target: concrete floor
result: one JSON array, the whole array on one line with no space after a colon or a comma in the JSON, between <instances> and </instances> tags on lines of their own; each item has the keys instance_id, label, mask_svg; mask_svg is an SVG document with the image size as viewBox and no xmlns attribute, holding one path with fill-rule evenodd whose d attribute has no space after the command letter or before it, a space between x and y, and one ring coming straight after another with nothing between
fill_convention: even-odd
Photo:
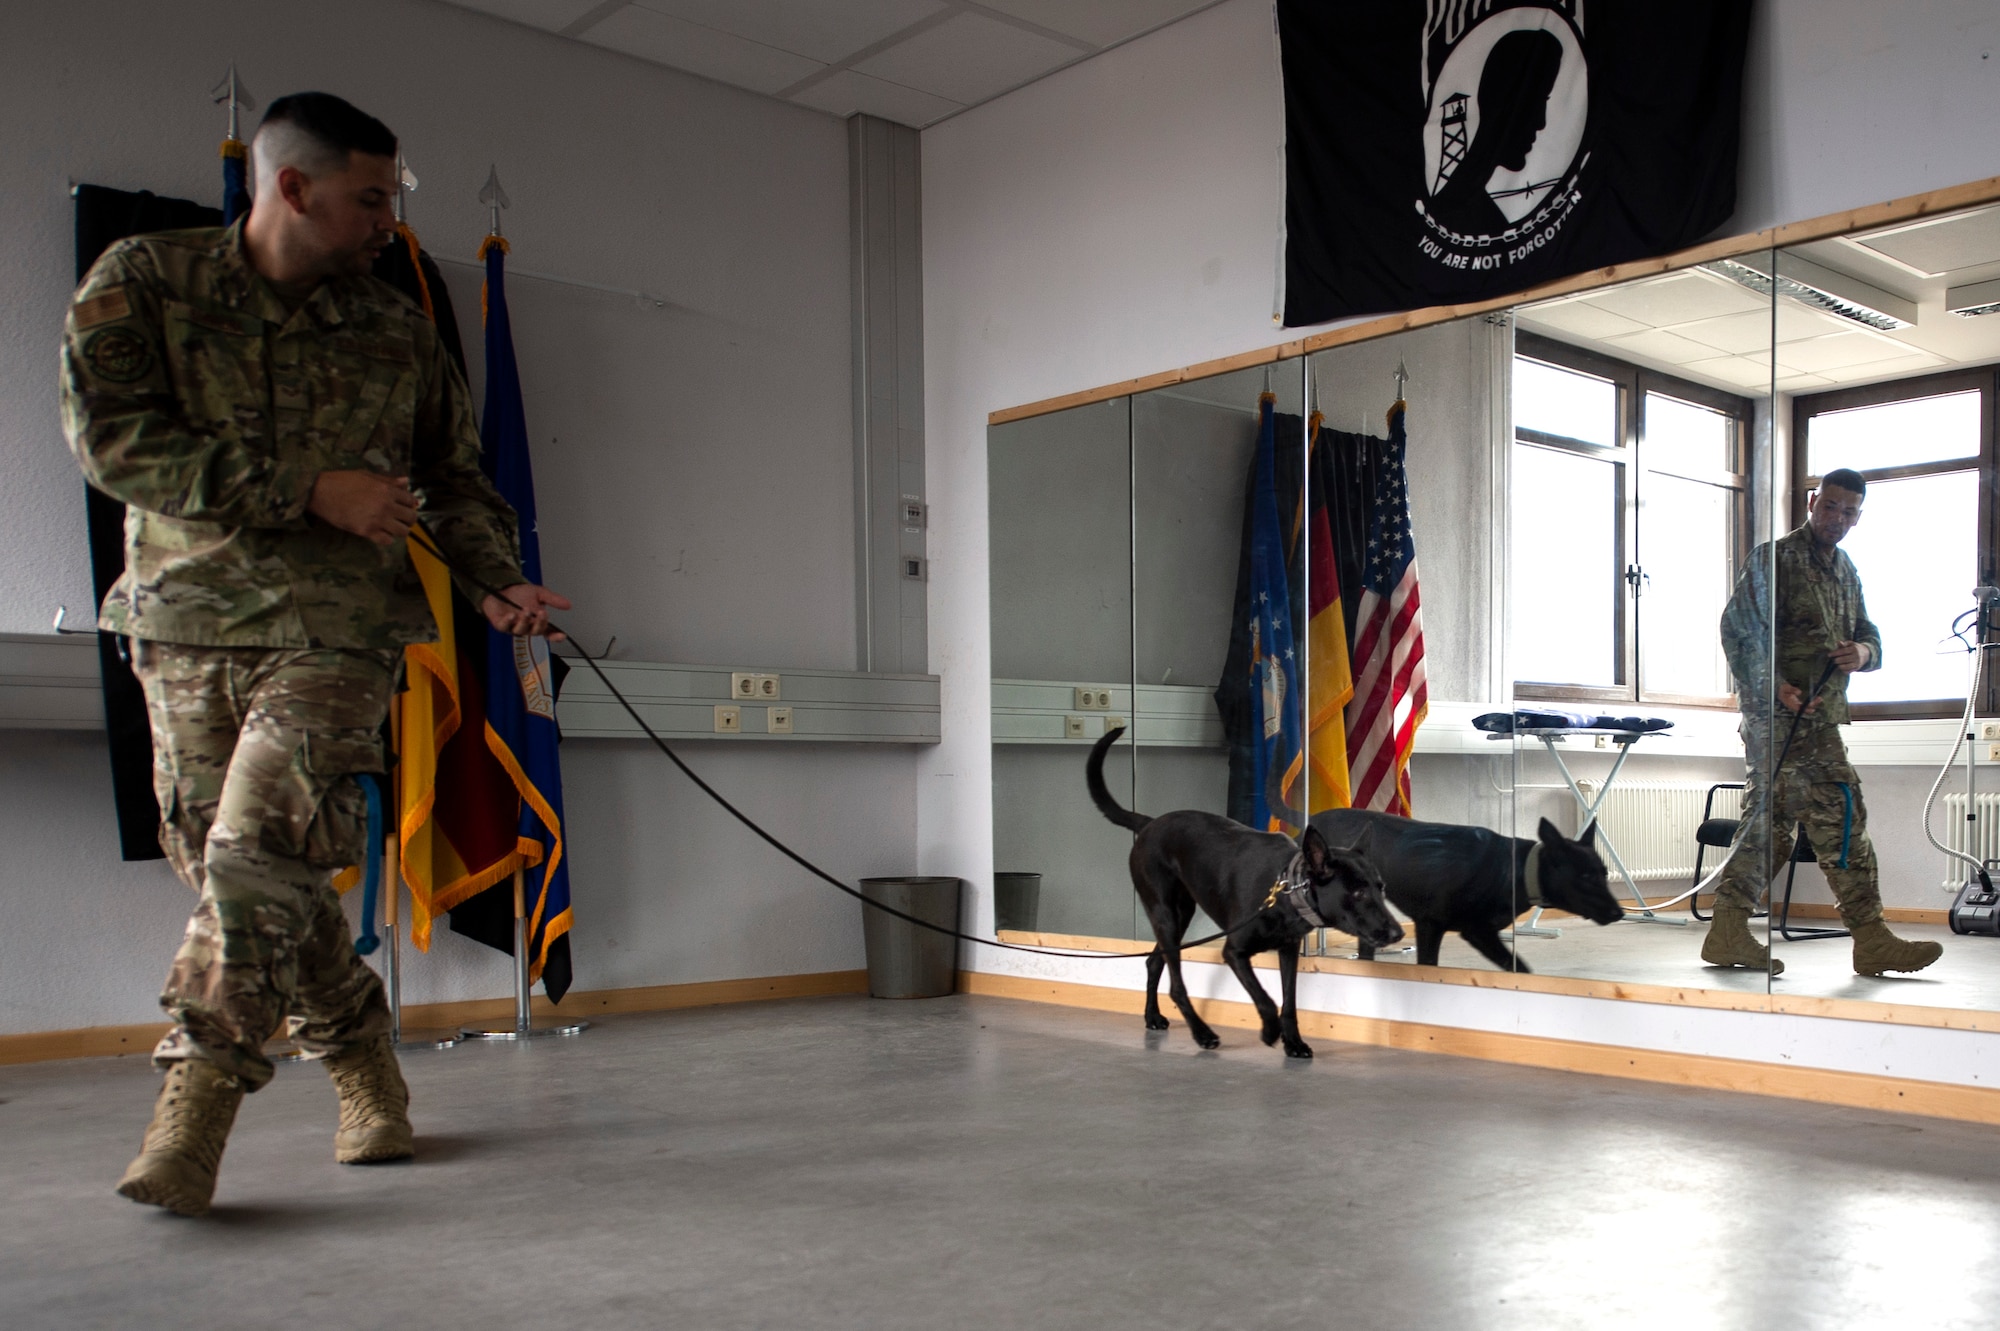
<instances>
[{"instance_id":1,"label":"concrete floor","mask_svg":"<svg viewBox=\"0 0 2000 1331\"><path fill-rule=\"evenodd\" d=\"M421 1156L413 1165L342 1169L329 1158L334 1097L319 1068L293 1065L244 1106L211 1219L185 1221L118 1199L110 1189L138 1139L157 1077L134 1058L0 1067L0 1322L9 1327L232 1327L1125 1328L1992 1327L2000 1295L2000 1171L1992 1129L1322 1042L1314 1062L1292 1063L1233 1029L1218 1054L1197 1053L1181 1028L1149 1036L1136 1018L961 997L908 1003L836 998L610 1019L577 1040L408 1054Z\"/></svg>"}]
</instances>

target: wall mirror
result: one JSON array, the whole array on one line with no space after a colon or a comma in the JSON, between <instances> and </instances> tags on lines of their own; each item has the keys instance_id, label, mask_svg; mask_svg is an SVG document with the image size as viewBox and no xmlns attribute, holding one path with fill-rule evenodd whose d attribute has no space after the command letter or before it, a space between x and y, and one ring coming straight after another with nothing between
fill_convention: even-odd
<instances>
[{"instance_id":1,"label":"wall mirror","mask_svg":"<svg viewBox=\"0 0 2000 1331\"><path fill-rule=\"evenodd\" d=\"M1720 625L1749 560L1770 532L1774 502L1773 290L1768 252L1682 268L1520 306L1513 312L1506 501L1511 618L1506 661L1518 711L1513 746L1517 833L1535 837L1544 818L1566 838L1588 837L1623 919L1601 927L1587 900L1550 901L1519 919L1512 938L1519 965L1536 973L1645 985L1765 992L1766 970L1704 963L1713 892L1693 898L1697 869L1705 876L1730 854L1728 832L1741 819L1747 762L1740 717L1768 692L1764 678L1739 691ZM1752 620L1765 622L1768 579L1744 583Z\"/></svg>"},{"instance_id":2,"label":"wall mirror","mask_svg":"<svg viewBox=\"0 0 2000 1331\"><path fill-rule=\"evenodd\" d=\"M1002 926L1075 937L1149 940L1124 868L1130 837L1098 816L1082 787L1083 756L1108 723L1131 725L1106 770L1114 795L1149 813L1192 806L1246 817L1245 774L1228 719L1244 550L1268 391L1278 493L1293 540L1325 505L1352 648L1368 533L1336 516L1367 485L1339 463L1384 446L1400 394L1409 524L1420 569L1427 707L1408 763L1412 815L1534 840L1543 819L1569 839L1588 829L1623 920L1600 927L1576 901L1534 903L1486 949L1447 933L1438 960L1450 971L1516 969L1659 1002L1692 988L1838 1016L1853 1001L1896 1006L1887 1019L1945 1026L2000 1006L2000 923L1951 910L1973 871L1931 841L2000 869L2000 793L1985 768L2000 763L2000 690L1978 647L2000 633L1991 587L2000 581L1996 422L2000 422L2000 207L1989 204L1764 250L1719 245L1702 260L1477 316L1365 337L1229 373L1161 375L1153 389L1049 412L1005 412L990 431L996 872L1041 878L1035 912L1002 911ZM1861 519L1843 538L1881 642L1878 667L1847 676L1848 723L1836 728L1854 767L1824 849L1791 816L1748 811L1771 859L1746 871L1755 945L1769 939L1783 975L1705 962L1718 880L1752 771L1767 785L1787 739L1777 540L1801 527L1826 474L1842 467L1865 479ZM1886 924L1903 939L1942 943L1943 959L1916 973L1857 976L1835 886L1817 856L1840 853L1843 826L1851 870L1867 833ZM1307 549L1290 568L1299 652L1333 659L1311 625ZM1324 763L1303 761L1295 794L1317 811L1352 795ZM1327 934L1308 943L1323 968L1351 966L1355 940ZM1301 735L1314 732L1310 665L1294 701ZM1515 717L1510 735L1474 724L1492 714ZM1762 642L1764 655L1732 659L1730 642ZM1393 951L1374 962L1409 966L1414 952Z\"/></svg>"},{"instance_id":3,"label":"wall mirror","mask_svg":"<svg viewBox=\"0 0 2000 1331\"><path fill-rule=\"evenodd\" d=\"M1987 933L1954 934L1949 917L1970 869L1934 846L1930 838L1992 864L1998 804L1988 766L2000 749L1984 737L1997 710L1991 670L1975 679L1976 643L1994 637L1992 615L1976 613L1975 589L1996 583L1994 429L2000 346L2000 207L1988 205L1794 245L1776 255L1778 311L1773 359L1779 408L1790 445L1780 462L1780 528L1798 527L1828 472L1846 467L1866 484L1860 520L1840 544L1856 568L1882 648L1879 667L1850 676L1846 693L1851 722L1843 730L1855 777L1851 814L1843 800L1841 828L1806 829L1836 860L1831 874L1814 862L1797 865L1791 916L1774 944L1787 969L1773 990L1801 998L1897 1004L1900 1019L1949 1024L1951 1011L2000 1009L2000 936L1975 906L1960 922ZM1899 937L1941 944L1942 958L1917 973L1868 978L1856 975L1843 925L1874 908L1859 888L1875 876L1887 925ZM1949 769L1939 772L1961 733L1975 736ZM1838 867L1844 829L1849 867ZM1863 835L1877 866L1868 874ZM1795 829L1777 827L1781 845ZM1977 717L1966 725L1968 695Z\"/></svg>"}]
</instances>

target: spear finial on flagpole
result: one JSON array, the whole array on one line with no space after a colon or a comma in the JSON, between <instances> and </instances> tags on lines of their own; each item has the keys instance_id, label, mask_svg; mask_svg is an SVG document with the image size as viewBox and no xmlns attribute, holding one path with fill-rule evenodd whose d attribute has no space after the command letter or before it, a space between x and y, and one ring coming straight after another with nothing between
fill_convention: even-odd
<instances>
[{"instance_id":1,"label":"spear finial on flagpole","mask_svg":"<svg viewBox=\"0 0 2000 1331\"><path fill-rule=\"evenodd\" d=\"M500 211L510 207L510 201L497 175L497 164L491 164L488 179L477 195L479 201L489 205L490 217L489 235L498 237L502 234Z\"/></svg>"},{"instance_id":2,"label":"spear finial on flagpole","mask_svg":"<svg viewBox=\"0 0 2000 1331\"><path fill-rule=\"evenodd\" d=\"M211 91L211 100L217 104L228 104L228 140L240 140L240 112L256 110L256 102L239 78L236 66L232 62L225 77Z\"/></svg>"},{"instance_id":3,"label":"spear finial on flagpole","mask_svg":"<svg viewBox=\"0 0 2000 1331\"><path fill-rule=\"evenodd\" d=\"M406 220L405 196L419 187L419 181L410 169L404 156L399 149L396 161L398 188L394 203L394 213L397 223L402 226Z\"/></svg>"}]
</instances>

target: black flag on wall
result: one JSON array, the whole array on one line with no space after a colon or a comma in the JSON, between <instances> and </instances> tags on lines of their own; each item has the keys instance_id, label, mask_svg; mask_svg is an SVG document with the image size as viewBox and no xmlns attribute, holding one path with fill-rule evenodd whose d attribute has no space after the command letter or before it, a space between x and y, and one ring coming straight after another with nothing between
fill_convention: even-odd
<instances>
[{"instance_id":1,"label":"black flag on wall","mask_svg":"<svg viewBox=\"0 0 2000 1331\"><path fill-rule=\"evenodd\" d=\"M1742 82L1750 0L1377 0L1373 3L1277 0L1286 104L1286 241L1283 316L1286 326L1498 296L1591 268L1668 252L1696 241L1725 222L1734 210Z\"/></svg>"}]
</instances>

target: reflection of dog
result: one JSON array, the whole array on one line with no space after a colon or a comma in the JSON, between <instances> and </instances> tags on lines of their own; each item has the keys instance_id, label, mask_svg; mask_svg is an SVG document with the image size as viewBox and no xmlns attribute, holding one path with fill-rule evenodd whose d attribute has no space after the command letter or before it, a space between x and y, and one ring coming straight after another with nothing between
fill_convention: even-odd
<instances>
[{"instance_id":1,"label":"reflection of dog","mask_svg":"<svg viewBox=\"0 0 2000 1331\"><path fill-rule=\"evenodd\" d=\"M1316 813L1311 824L1333 845L1352 849L1367 857L1381 875L1388 899L1414 921L1418 963L1436 965L1443 933L1454 930L1499 968L1528 972L1500 936L1517 917L1538 904L1572 912L1603 926L1621 919L1624 911L1609 891L1605 867L1594 851L1595 824L1577 841L1562 836L1545 818L1540 821L1537 839L1510 837L1479 827L1419 822L1386 813L1347 809ZM1374 948L1363 938L1360 955L1372 958Z\"/></svg>"},{"instance_id":2,"label":"reflection of dog","mask_svg":"<svg viewBox=\"0 0 2000 1331\"><path fill-rule=\"evenodd\" d=\"M1223 946L1223 958L1250 996L1262 1020L1261 1038L1268 1046L1282 1039L1287 1057L1310 1058L1313 1050L1298 1037L1295 994L1299 940L1315 927L1332 927L1382 947L1400 940L1403 931L1386 909L1380 878L1361 856L1333 849L1310 828L1301 845L1281 834L1256 832L1221 815L1186 809L1151 818L1120 808L1105 786L1102 770L1105 753L1123 731L1112 728L1094 746L1087 764L1087 784L1096 807L1113 823L1138 833L1129 860L1133 884L1155 933L1157 946L1147 960L1148 984L1145 1018L1147 1029L1164 1030L1169 1025L1159 1010L1157 991L1163 968L1170 973L1170 993L1200 1047L1214 1049L1220 1040L1193 1009L1181 975L1180 945L1198 906L1230 933ZM1255 976L1249 958L1274 948L1279 954L1283 1007L1277 1009Z\"/></svg>"}]
</instances>

